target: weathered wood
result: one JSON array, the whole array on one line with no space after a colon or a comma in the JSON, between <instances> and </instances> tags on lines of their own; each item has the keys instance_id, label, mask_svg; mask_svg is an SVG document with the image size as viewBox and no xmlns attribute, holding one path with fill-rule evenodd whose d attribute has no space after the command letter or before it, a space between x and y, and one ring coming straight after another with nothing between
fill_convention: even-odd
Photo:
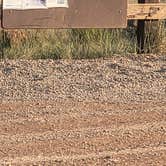
<instances>
[{"instance_id":1,"label":"weathered wood","mask_svg":"<svg viewBox=\"0 0 166 166\"><path fill-rule=\"evenodd\" d=\"M144 46L145 32L145 21L144 20L140 20L138 21L137 30L137 53L144 53ZM145 3L145 0L138 0L138 3Z\"/></svg>"},{"instance_id":2,"label":"weathered wood","mask_svg":"<svg viewBox=\"0 0 166 166\"><path fill-rule=\"evenodd\" d=\"M148 19L150 20L145 21L145 52L147 53L154 52L158 52L158 49L161 41L160 40L160 24L159 20L154 20ZM161 0L147 0L144 2L149 3L160 3Z\"/></svg>"},{"instance_id":3,"label":"weathered wood","mask_svg":"<svg viewBox=\"0 0 166 166\"><path fill-rule=\"evenodd\" d=\"M6 28L123 28L127 26L127 0L73 0L69 0L69 8L58 8L31 10L3 10L3 27Z\"/></svg>"},{"instance_id":4,"label":"weathered wood","mask_svg":"<svg viewBox=\"0 0 166 166\"><path fill-rule=\"evenodd\" d=\"M141 20L157 19L166 19L166 3L151 3L149 4L128 4L128 11L127 16L128 20L139 20L143 19Z\"/></svg>"},{"instance_id":5,"label":"weathered wood","mask_svg":"<svg viewBox=\"0 0 166 166\"><path fill-rule=\"evenodd\" d=\"M155 27L155 29L157 29L158 23L158 22L150 20L153 18L150 19L146 21L144 20L140 20L138 21L137 30L137 40L138 44L137 53L146 53L144 52L149 53L150 51L150 49L146 47L147 43L151 45L151 41L154 45L156 43L158 34L158 29L157 31L153 31L153 27ZM158 3L161 1L159 0L138 0L138 3ZM149 34L153 33L153 36L149 36L148 41L147 41L147 37L146 35L147 29ZM154 38L156 35L156 39ZM146 49L146 50L145 52L145 47Z\"/></svg>"},{"instance_id":6,"label":"weathered wood","mask_svg":"<svg viewBox=\"0 0 166 166\"><path fill-rule=\"evenodd\" d=\"M2 0L0 0L0 30L2 27Z\"/></svg>"},{"instance_id":7,"label":"weathered wood","mask_svg":"<svg viewBox=\"0 0 166 166\"><path fill-rule=\"evenodd\" d=\"M128 4L127 15L127 19L130 20L151 20L162 19L166 19L166 3L147 3L145 4ZM2 9L1 11L2 7L1 4L2 4L1 0L0 1L0 28L2 27L1 23L2 17ZM26 19L28 19L27 17ZM16 20L18 20L17 18ZM45 22L44 20L43 22ZM116 26L118 26L117 24Z\"/></svg>"}]
</instances>

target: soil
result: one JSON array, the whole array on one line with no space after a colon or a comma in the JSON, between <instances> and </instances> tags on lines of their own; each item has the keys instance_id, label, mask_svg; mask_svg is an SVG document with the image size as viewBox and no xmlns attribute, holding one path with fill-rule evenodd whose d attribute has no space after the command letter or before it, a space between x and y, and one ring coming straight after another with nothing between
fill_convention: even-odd
<instances>
[{"instance_id":1,"label":"soil","mask_svg":"<svg viewBox=\"0 0 166 166\"><path fill-rule=\"evenodd\" d=\"M128 56L115 56L108 59L88 60L39 60L35 61L29 60L4 60L0 62L0 165L73 165L99 165L104 166L108 165L147 166L164 166L166 162L166 56L162 55L130 55Z\"/></svg>"}]
</instances>

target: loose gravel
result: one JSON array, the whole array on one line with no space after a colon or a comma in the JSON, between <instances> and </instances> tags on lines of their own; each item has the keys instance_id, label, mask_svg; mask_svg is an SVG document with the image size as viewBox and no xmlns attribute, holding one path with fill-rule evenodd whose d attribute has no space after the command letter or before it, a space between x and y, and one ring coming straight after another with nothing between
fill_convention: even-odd
<instances>
[{"instance_id":1,"label":"loose gravel","mask_svg":"<svg viewBox=\"0 0 166 166\"><path fill-rule=\"evenodd\" d=\"M128 165L140 165L144 166L155 165L165 165L166 161L166 56L154 55L133 55L131 56L115 56L108 59L86 60L17 60L4 60L0 62L0 165L28 165L66 165L91 165Z\"/></svg>"},{"instance_id":2,"label":"loose gravel","mask_svg":"<svg viewBox=\"0 0 166 166\"><path fill-rule=\"evenodd\" d=\"M131 102L163 101L166 101L166 55L132 55L128 56L114 56L108 59L86 60L14 60L4 60L0 62L0 102L6 101L31 100L60 100L73 99L74 101L103 102L118 102L122 103Z\"/></svg>"}]
</instances>

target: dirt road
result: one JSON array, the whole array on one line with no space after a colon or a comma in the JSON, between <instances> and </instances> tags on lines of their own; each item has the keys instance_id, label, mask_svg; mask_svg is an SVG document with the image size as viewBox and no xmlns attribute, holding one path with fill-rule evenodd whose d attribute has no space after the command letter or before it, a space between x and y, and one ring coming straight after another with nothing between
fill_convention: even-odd
<instances>
[{"instance_id":1,"label":"dirt road","mask_svg":"<svg viewBox=\"0 0 166 166\"><path fill-rule=\"evenodd\" d=\"M105 165L109 164L114 165L164 165L166 160L166 103L163 102L159 103L148 103L136 104L94 103L66 101L61 102L47 101L40 101L36 102L19 102L0 104L0 164L25 165L37 164L50 165Z\"/></svg>"},{"instance_id":2,"label":"dirt road","mask_svg":"<svg viewBox=\"0 0 166 166\"><path fill-rule=\"evenodd\" d=\"M60 61L44 60L46 61L28 61L24 60L0 62L0 161L0 165L62 165L87 165L91 166L95 165L104 166L108 165L147 166L164 166L166 162L166 60L166 56L161 56L150 55L142 57L121 57L117 56L106 60Z\"/></svg>"}]
</instances>

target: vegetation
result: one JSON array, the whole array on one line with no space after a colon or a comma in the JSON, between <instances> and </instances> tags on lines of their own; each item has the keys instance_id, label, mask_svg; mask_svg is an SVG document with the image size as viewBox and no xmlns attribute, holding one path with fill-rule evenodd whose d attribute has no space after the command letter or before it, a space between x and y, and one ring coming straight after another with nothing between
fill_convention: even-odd
<instances>
[{"instance_id":1,"label":"vegetation","mask_svg":"<svg viewBox=\"0 0 166 166\"><path fill-rule=\"evenodd\" d=\"M111 56L115 54L123 54L136 53L137 49L136 28L133 23L129 24L128 29L96 29L80 30L76 29L70 30L17 30L6 31L0 30L0 57L10 58L13 59L17 58L36 59L43 59L48 58L57 59L66 58L70 59L91 58L107 57ZM145 52L156 53L166 53L166 22L159 22L158 26L151 27L146 30L145 47ZM129 3L137 3L137 0L129 0ZM157 31L158 35L154 36L154 31ZM166 0L161 0L161 2L166 2Z\"/></svg>"},{"instance_id":2,"label":"vegetation","mask_svg":"<svg viewBox=\"0 0 166 166\"><path fill-rule=\"evenodd\" d=\"M0 34L0 49L3 49L3 53L6 58L14 58L39 59L43 59L47 58L56 59L66 58L70 59L91 58L108 57L114 54L121 54L136 53L137 47L136 33L136 29L134 26L130 26L126 29L95 29L81 30L77 29L67 30L23 30L1 31ZM156 44L153 40L152 34L150 29L147 30L146 41L146 51L154 53L156 52L165 53L166 51L166 30L164 24L161 22L157 28L158 32L158 36L153 37L158 39Z\"/></svg>"}]
</instances>

